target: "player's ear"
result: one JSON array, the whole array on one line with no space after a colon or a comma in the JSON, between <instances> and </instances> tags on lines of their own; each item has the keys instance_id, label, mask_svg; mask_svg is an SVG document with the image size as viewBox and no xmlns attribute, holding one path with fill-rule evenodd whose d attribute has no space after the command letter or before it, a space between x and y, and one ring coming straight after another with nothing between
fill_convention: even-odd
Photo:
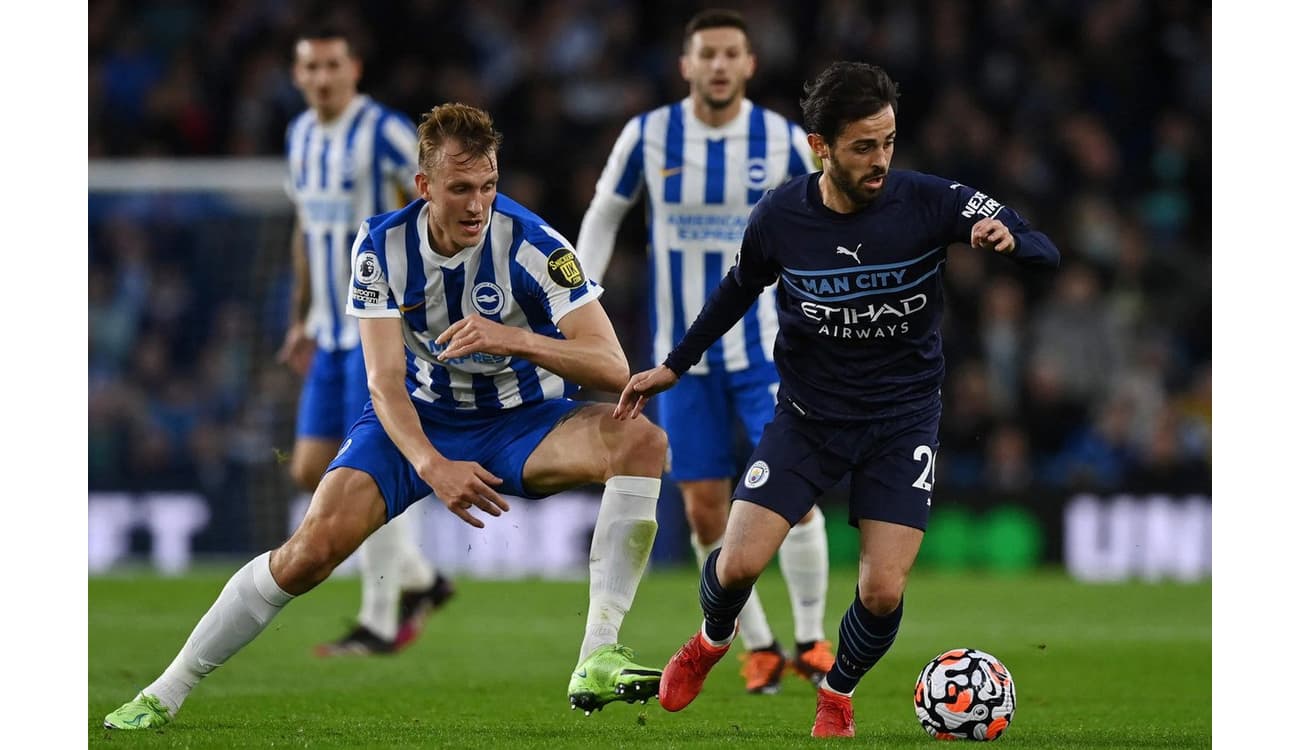
<instances>
[{"instance_id":1,"label":"player's ear","mask_svg":"<svg viewBox=\"0 0 1300 750\"><path fill-rule=\"evenodd\" d=\"M690 82L689 71L688 72L689 59L686 54L679 55L679 71L683 80L689 83Z\"/></svg>"},{"instance_id":2,"label":"player's ear","mask_svg":"<svg viewBox=\"0 0 1300 750\"><path fill-rule=\"evenodd\" d=\"M415 173L414 180L416 189L418 196L429 201L429 186L430 184L428 176L422 171Z\"/></svg>"},{"instance_id":3,"label":"player's ear","mask_svg":"<svg viewBox=\"0 0 1300 750\"><path fill-rule=\"evenodd\" d=\"M807 136L808 143L814 155L820 161L824 161L829 152L829 146L821 134L815 133L809 133Z\"/></svg>"}]
</instances>

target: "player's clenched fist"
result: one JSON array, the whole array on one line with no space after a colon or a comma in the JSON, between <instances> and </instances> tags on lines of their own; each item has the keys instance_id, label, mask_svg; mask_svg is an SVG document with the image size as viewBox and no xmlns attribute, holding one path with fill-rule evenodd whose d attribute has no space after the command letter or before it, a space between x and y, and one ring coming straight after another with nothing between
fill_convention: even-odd
<instances>
[{"instance_id":1,"label":"player's clenched fist","mask_svg":"<svg viewBox=\"0 0 1300 750\"><path fill-rule=\"evenodd\" d=\"M656 368L638 373L631 378L622 393L613 415L617 419L632 419L641 414L649 397L667 390L676 384L679 378L673 371L662 364Z\"/></svg>"},{"instance_id":2,"label":"player's clenched fist","mask_svg":"<svg viewBox=\"0 0 1300 750\"><path fill-rule=\"evenodd\" d=\"M985 218L973 224L971 232L971 246L987 250L992 250L1001 254L1007 254L1013 252L1016 246L1015 236L999 219Z\"/></svg>"},{"instance_id":3,"label":"player's clenched fist","mask_svg":"<svg viewBox=\"0 0 1300 750\"><path fill-rule=\"evenodd\" d=\"M445 344L446 348L438 355L440 360L449 360L476 353L482 353L503 356L513 355L519 335L523 332L519 328L505 325L478 315L470 315L452 324L434 341L439 345Z\"/></svg>"}]
</instances>

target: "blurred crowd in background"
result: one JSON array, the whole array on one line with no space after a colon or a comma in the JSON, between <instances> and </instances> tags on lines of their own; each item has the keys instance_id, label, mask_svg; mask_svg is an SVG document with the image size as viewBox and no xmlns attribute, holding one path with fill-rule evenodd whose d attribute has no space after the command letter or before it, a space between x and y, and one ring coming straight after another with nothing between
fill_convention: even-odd
<instances>
[{"instance_id":1,"label":"blurred crowd in background","mask_svg":"<svg viewBox=\"0 0 1300 750\"><path fill-rule=\"evenodd\" d=\"M1064 258L1058 272L1030 276L1001 259L954 246L947 265L947 367L939 486L1002 492L1034 487L1169 492L1209 491L1211 446L1210 15L1208 4L1179 0L1024 0L892 2L750 0L742 4L759 64L749 97L798 121L801 86L836 58L881 64L901 86L895 165L962 181L1014 207L1057 242ZM487 108L504 134L501 191L533 208L572 242L610 147L628 117L686 95L677 67L685 20L707 3L601 0L315 3L296 0L187 3L97 0L89 5L89 157L280 156L286 124L304 106L289 71L295 34L306 22L331 19L355 30L364 62L361 90L415 118L441 101L462 101ZM298 380L273 359L288 320L288 213L273 223L240 221L198 196L98 204L92 195L89 261L90 489L97 490L201 487L235 501L257 472L274 478L291 443ZM625 221L603 297L635 369L648 365L643 230L636 212Z\"/></svg>"}]
</instances>

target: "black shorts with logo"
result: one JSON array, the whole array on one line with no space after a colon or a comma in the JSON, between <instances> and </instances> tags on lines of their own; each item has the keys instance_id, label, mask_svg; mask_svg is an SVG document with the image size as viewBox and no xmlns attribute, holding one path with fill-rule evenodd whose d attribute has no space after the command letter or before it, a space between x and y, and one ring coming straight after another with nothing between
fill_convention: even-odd
<instances>
[{"instance_id":1,"label":"black shorts with logo","mask_svg":"<svg viewBox=\"0 0 1300 750\"><path fill-rule=\"evenodd\" d=\"M850 476L849 522L856 527L860 519L886 521L925 530L929 517L941 406L939 401L921 411L896 418L850 423L825 422L809 419L792 410L783 399L778 404L773 420L768 423L733 496L778 512L793 526L809 511L816 500L846 476Z\"/></svg>"}]
</instances>

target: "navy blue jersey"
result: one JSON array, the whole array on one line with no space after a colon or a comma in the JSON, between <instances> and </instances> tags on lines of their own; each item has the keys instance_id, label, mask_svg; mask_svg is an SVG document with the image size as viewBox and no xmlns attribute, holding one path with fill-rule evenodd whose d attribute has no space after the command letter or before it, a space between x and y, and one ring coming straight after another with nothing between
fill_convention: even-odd
<instances>
[{"instance_id":1,"label":"navy blue jersey","mask_svg":"<svg viewBox=\"0 0 1300 750\"><path fill-rule=\"evenodd\" d=\"M764 288L777 282L778 332L773 355L781 378L780 398L811 418L841 421L890 417L918 411L936 402L945 370L940 327L944 307L942 273L949 244L970 244L971 227L982 218L997 218L1016 236L1016 248L1008 257L1024 263L1056 266L1060 253L1048 237L1034 230L1015 211L973 188L932 175L891 169L882 194L861 211L840 215L824 206L818 187L819 172L797 178L770 192L755 206L745 231L737 261L665 364L679 374L696 361L717 336L712 332L729 328L737 307L743 311Z\"/></svg>"}]
</instances>

